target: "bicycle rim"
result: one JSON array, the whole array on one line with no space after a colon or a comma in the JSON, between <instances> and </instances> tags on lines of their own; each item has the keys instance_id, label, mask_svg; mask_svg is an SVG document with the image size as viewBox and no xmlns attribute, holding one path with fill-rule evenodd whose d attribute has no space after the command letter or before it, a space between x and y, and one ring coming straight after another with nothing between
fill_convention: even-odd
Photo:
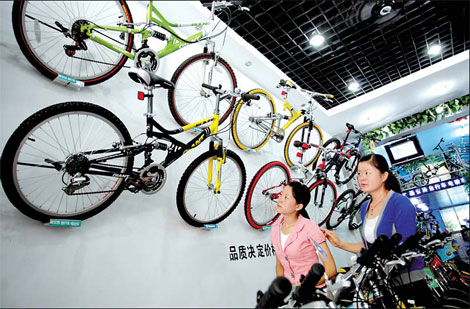
<instances>
[{"instance_id":1,"label":"bicycle rim","mask_svg":"<svg viewBox=\"0 0 470 309\"><path fill-rule=\"evenodd\" d=\"M127 57L89 39L78 31L81 23L94 24L102 26L117 26L117 22L132 22L127 6L119 1L25 1L20 12L20 38L17 37L21 47L21 42L26 45L26 53L30 53L32 58L28 58L41 72L52 78L54 74L62 74L83 81L87 84L94 84L102 81L114 75L125 63ZM109 31L102 29L98 29L91 31L94 35L113 44L124 50L131 51L134 35L122 32ZM87 48L86 50L77 50L73 56L69 56L65 53L64 46L71 46L76 44L74 39L67 37L60 31L55 22L59 22L64 27L71 30L75 36L82 36Z\"/></svg>"},{"instance_id":2,"label":"bicycle rim","mask_svg":"<svg viewBox=\"0 0 470 309\"><path fill-rule=\"evenodd\" d=\"M206 224L218 223L227 217L234 209L237 205L243 192L245 184L245 173L242 161L227 153L226 160L222 167L222 171L220 193L214 193L216 179L217 159L215 155L200 160L196 159L193 163L197 163L195 166L191 165L187 170L191 170L185 183L182 195L182 209L179 209L186 221L192 225L199 226ZM208 172L210 164L212 167L212 181L210 185L208 183Z\"/></svg>"},{"instance_id":3,"label":"bicycle rim","mask_svg":"<svg viewBox=\"0 0 470 309\"><path fill-rule=\"evenodd\" d=\"M264 226L272 224L276 220L279 215L277 211L277 198L286 184L290 183L290 175L285 165L280 162L270 162L256 173L248 189L245 204L245 214L249 224L255 228L260 229Z\"/></svg>"},{"instance_id":4,"label":"bicycle rim","mask_svg":"<svg viewBox=\"0 0 470 309\"><path fill-rule=\"evenodd\" d=\"M270 129L274 129L275 123L275 118L263 119L261 118L273 117L276 113L273 100L269 94L262 90L257 89L248 93L260 96L260 100L252 100L249 102L240 101L235 110L232 123L232 133L236 144L241 150L251 149L256 150L262 147L268 142L271 135Z\"/></svg>"},{"instance_id":5,"label":"bicycle rim","mask_svg":"<svg viewBox=\"0 0 470 309\"><path fill-rule=\"evenodd\" d=\"M346 219L349 214L350 207L354 204L354 190L347 190L340 195L337 200L335 208L327 222L327 228L334 228L338 226Z\"/></svg>"},{"instance_id":6,"label":"bicycle rim","mask_svg":"<svg viewBox=\"0 0 470 309\"><path fill-rule=\"evenodd\" d=\"M193 123L212 116L216 106L216 98L213 92L207 89L202 87L202 83L208 83L210 68L213 67L211 85L222 86L222 89L233 91L236 87L236 82L234 74L231 68L220 58L216 67L215 60L209 55L204 54L198 57L190 58L189 62L183 63L181 68L176 71L172 80L175 86L174 90L169 91L170 107L177 122L182 125ZM235 99L220 100L219 107L220 122L224 121L232 109Z\"/></svg>"},{"instance_id":7,"label":"bicycle rim","mask_svg":"<svg viewBox=\"0 0 470 309\"><path fill-rule=\"evenodd\" d=\"M112 123L108 119L90 112L75 111L62 113L46 119L38 124L21 140L13 161L13 178L14 184L21 200L34 210L47 216L54 217L64 217L79 216L98 208L113 196L114 192L102 192L117 190L122 182L122 178L108 176L85 174L89 179L90 183L82 188L75 190L73 195L66 194L63 189L69 184L72 176L65 170L58 171L54 168L45 168L47 159L57 162L65 162L69 165L79 165L85 159L73 158L84 152L88 152L97 149L112 149L113 143L126 143L122 132ZM120 167L121 173L125 173L129 162L127 156L106 161L105 163ZM104 156L91 153L85 156L88 160ZM102 193L89 194L98 191Z\"/></svg>"},{"instance_id":8,"label":"bicycle rim","mask_svg":"<svg viewBox=\"0 0 470 309\"><path fill-rule=\"evenodd\" d=\"M314 124L310 132L309 129L310 124L307 122L301 124L293 129L288 138L285 145L285 149L284 153L286 162L291 167L299 163L299 157L296 155L299 153L303 153L301 158L303 166L308 167L312 165L319 157L320 153L318 148L312 147L306 150L302 150L302 149L294 146L294 141L300 141L308 145L311 144L319 145L321 146L323 142L323 136L321 130Z\"/></svg>"},{"instance_id":9,"label":"bicycle rim","mask_svg":"<svg viewBox=\"0 0 470 309\"><path fill-rule=\"evenodd\" d=\"M328 180L320 180L314 184L310 187L311 195L311 199L306 209L307 212L311 219L316 222L319 226L323 225L329 218L334 209L336 200L336 189L332 182Z\"/></svg>"}]
</instances>

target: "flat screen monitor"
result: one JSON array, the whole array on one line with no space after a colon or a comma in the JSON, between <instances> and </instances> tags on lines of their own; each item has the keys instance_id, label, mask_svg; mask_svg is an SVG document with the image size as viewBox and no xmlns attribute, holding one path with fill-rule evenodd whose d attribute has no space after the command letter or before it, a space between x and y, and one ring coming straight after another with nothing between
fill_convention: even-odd
<instances>
[{"instance_id":1,"label":"flat screen monitor","mask_svg":"<svg viewBox=\"0 0 470 309\"><path fill-rule=\"evenodd\" d=\"M390 161L392 165L397 165L406 162L418 159L418 158L425 157L416 135L412 136L408 137L392 143L384 146Z\"/></svg>"}]
</instances>

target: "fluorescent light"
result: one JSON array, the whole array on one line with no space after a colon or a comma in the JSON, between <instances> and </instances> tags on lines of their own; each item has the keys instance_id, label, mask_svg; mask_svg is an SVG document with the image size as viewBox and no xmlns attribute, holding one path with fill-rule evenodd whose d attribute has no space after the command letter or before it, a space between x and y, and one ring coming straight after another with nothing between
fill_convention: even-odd
<instances>
[{"instance_id":1,"label":"fluorescent light","mask_svg":"<svg viewBox=\"0 0 470 309\"><path fill-rule=\"evenodd\" d=\"M358 91L360 87L358 83L354 81L353 81L348 85L348 89L353 92L357 91L357 89Z\"/></svg>"},{"instance_id":2,"label":"fluorescent light","mask_svg":"<svg viewBox=\"0 0 470 309\"><path fill-rule=\"evenodd\" d=\"M417 205L421 203L420 202L419 199L412 197L414 198L410 198L410 200L413 205Z\"/></svg>"},{"instance_id":3,"label":"fluorescent light","mask_svg":"<svg viewBox=\"0 0 470 309\"><path fill-rule=\"evenodd\" d=\"M423 211L425 211L429 210L429 208L425 203L421 203L416 206L416 207Z\"/></svg>"},{"instance_id":4,"label":"fluorescent light","mask_svg":"<svg viewBox=\"0 0 470 309\"><path fill-rule=\"evenodd\" d=\"M315 31L314 30L314 35L312 37L310 41L310 44L316 47L320 46L324 43L325 39L322 35Z\"/></svg>"},{"instance_id":5,"label":"fluorescent light","mask_svg":"<svg viewBox=\"0 0 470 309\"><path fill-rule=\"evenodd\" d=\"M439 44L435 44L431 45L428 49L428 54L432 56L440 54L441 50L441 45Z\"/></svg>"}]
</instances>

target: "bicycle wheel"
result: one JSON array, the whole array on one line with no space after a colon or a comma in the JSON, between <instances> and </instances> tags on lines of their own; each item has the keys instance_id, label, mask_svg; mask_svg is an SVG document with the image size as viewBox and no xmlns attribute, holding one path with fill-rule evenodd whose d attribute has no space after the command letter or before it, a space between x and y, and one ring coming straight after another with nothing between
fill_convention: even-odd
<instances>
[{"instance_id":1,"label":"bicycle wheel","mask_svg":"<svg viewBox=\"0 0 470 309\"><path fill-rule=\"evenodd\" d=\"M216 177L217 157L214 153L209 151L204 153L195 159L184 172L177 189L177 208L182 218L189 224L200 228L206 224L212 224L219 223L230 215L234 210L238 204L242 196L245 187L246 175L244 164L237 154L227 149L226 156L226 161L222 167L222 173L220 193L214 193ZM209 185L208 176L209 169L213 170L211 183Z\"/></svg>"},{"instance_id":2,"label":"bicycle wheel","mask_svg":"<svg viewBox=\"0 0 470 309\"><path fill-rule=\"evenodd\" d=\"M350 208L352 207L354 203L355 191L351 189L348 189L341 194L338 198L336 202L336 206L333 213L329 218L326 223L326 227L329 229L335 228L348 217Z\"/></svg>"},{"instance_id":3,"label":"bicycle wheel","mask_svg":"<svg viewBox=\"0 0 470 309\"><path fill-rule=\"evenodd\" d=\"M80 32L80 26L88 24L97 24L101 26L117 26L117 22L133 23L132 17L126 2L122 0L113 2L109 1L17 1L13 2L12 20L15 36L21 50L30 63L44 75L51 79L55 79L60 74L82 81L87 85L93 85L107 80L119 71L125 64L127 57L91 40L85 33ZM109 42L128 52L133 48L133 33L110 31L100 28L92 31L93 35ZM61 29L70 30L70 35L66 37Z\"/></svg>"},{"instance_id":4,"label":"bicycle wheel","mask_svg":"<svg viewBox=\"0 0 470 309\"><path fill-rule=\"evenodd\" d=\"M338 184L344 184L348 182L353 178L357 171L359 162L361 157L360 153L354 148L345 152L351 156L347 158L344 156L341 164L339 169L335 172L335 182Z\"/></svg>"},{"instance_id":5,"label":"bicycle wheel","mask_svg":"<svg viewBox=\"0 0 470 309\"><path fill-rule=\"evenodd\" d=\"M361 227L362 225L362 219L360 215L360 204L358 204L354 210L350 215L348 224L348 228L351 230L355 230Z\"/></svg>"},{"instance_id":6,"label":"bicycle wheel","mask_svg":"<svg viewBox=\"0 0 470 309\"><path fill-rule=\"evenodd\" d=\"M124 174L132 172L133 157L110 158L99 162L90 161L99 157L107 157L121 153L116 145L131 145L132 141L126 127L114 114L103 108L93 104L81 102L67 102L45 108L26 119L8 140L1 158L1 179L4 190L11 203L24 214L33 219L46 223L52 218L58 218L84 220L102 211L116 199L124 188L124 178L108 175L93 174L103 166L114 168L113 173Z\"/></svg>"},{"instance_id":7,"label":"bicycle wheel","mask_svg":"<svg viewBox=\"0 0 470 309\"><path fill-rule=\"evenodd\" d=\"M276 113L274 101L270 94L263 90L259 89L254 89L249 92L249 94L259 95L261 99L247 102L240 100L236 106L231 124L231 130L234 140L234 141L238 148L244 150L248 149L257 150L264 146L268 142L274 128L277 119L272 118ZM263 119L263 118L272 117L269 119Z\"/></svg>"},{"instance_id":8,"label":"bicycle wheel","mask_svg":"<svg viewBox=\"0 0 470 309\"><path fill-rule=\"evenodd\" d=\"M328 180L323 179L314 183L309 189L311 192L311 199L306 209L307 212L310 218L314 221L321 227L329 218L333 212L336 205L336 201L337 195L336 189L333 183Z\"/></svg>"},{"instance_id":9,"label":"bicycle wheel","mask_svg":"<svg viewBox=\"0 0 470 309\"><path fill-rule=\"evenodd\" d=\"M245 201L245 216L250 226L256 229L261 229L265 226L272 225L279 216L276 209L277 199L286 184L288 184L291 180L288 168L281 162L276 161L268 163L259 169L255 174L247 190Z\"/></svg>"},{"instance_id":10,"label":"bicycle wheel","mask_svg":"<svg viewBox=\"0 0 470 309\"><path fill-rule=\"evenodd\" d=\"M294 146L294 141L300 141L303 143L310 144L323 145L323 135L321 130L315 123L304 122L293 129L289 135L286 141L284 149L284 155L286 162L289 167L293 167L298 161L298 157L297 155L300 151L302 154L302 162L303 166L308 167L315 163L319 156L320 152L318 148L312 147L304 151Z\"/></svg>"},{"instance_id":11,"label":"bicycle wheel","mask_svg":"<svg viewBox=\"0 0 470 309\"><path fill-rule=\"evenodd\" d=\"M424 174L425 173L419 172L414 175L413 174L412 180L415 185L419 187L419 186L423 186L428 184L429 182L429 178L428 180Z\"/></svg>"},{"instance_id":12,"label":"bicycle wheel","mask_svg":"<svg viewBox=\"0 0 470 309\"><path fill-rule=\"evenodd\" d=\"M202 87L202 83L214 85L221 85L223 90L234 90L237 86L235 74L232 69L226 61L219 57L216 64L212 54L206 53L202 53L193 56L184 61L176 70L171 79L176 88L169 90L168 97L169 109L176 122L182 126L207 118L212 116L215 108L216 100L215 96L212 91ZM235 98L220 101L219 112L220 118L219 123L222 123L229 115L235 103Z\"/></svg>"}]
</instances>

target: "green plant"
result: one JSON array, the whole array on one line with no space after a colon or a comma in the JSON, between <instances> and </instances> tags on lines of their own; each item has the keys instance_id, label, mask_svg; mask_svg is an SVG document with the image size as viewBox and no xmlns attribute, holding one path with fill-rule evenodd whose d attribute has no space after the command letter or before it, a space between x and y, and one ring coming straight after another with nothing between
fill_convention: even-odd
<instances>
[{"instance_id":1,"label":"green plant","mask_svg":"<svg viewBox=\"0 0 470 309\"><path fill-rule=\"evenodd\" d=\"M363 139L364 145L363 150L366 151L371 150L370 143L372 141L376 142L388 137L395 135L403 131L417 127L429 123L438 121L461 111L464 107L469 105L470 101L470 96L468 93L467 95L454 99L448 101L420 112L416 113L393 122L376 129L370 131L365 134L365 138Z\"/></svg>"}]
</instances>

